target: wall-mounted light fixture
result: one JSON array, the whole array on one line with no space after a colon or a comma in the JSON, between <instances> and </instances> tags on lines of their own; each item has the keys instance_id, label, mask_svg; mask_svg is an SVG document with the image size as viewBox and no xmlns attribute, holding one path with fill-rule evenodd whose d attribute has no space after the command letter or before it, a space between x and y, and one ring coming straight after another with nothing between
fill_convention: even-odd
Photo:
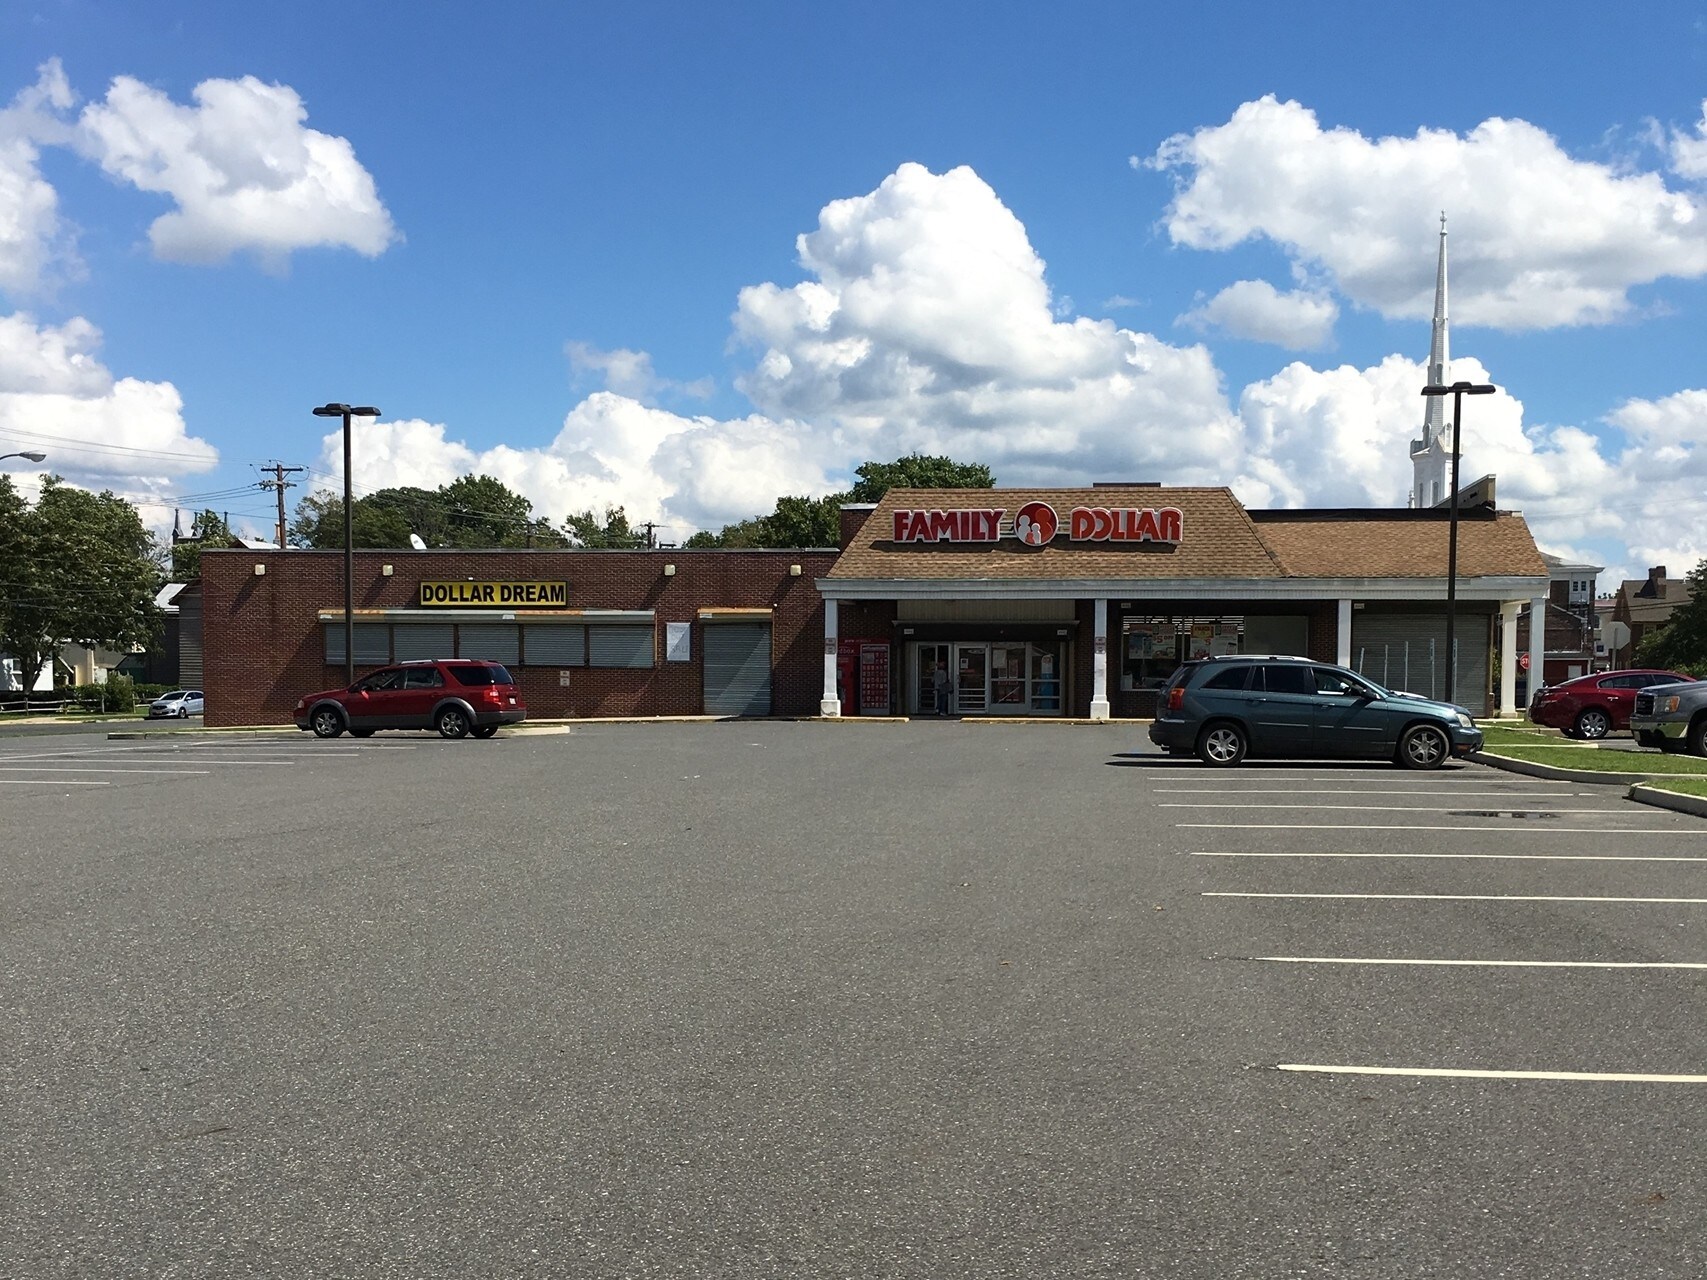
<instances>
[{"instance_id":1,"label":"wall-mounted light fixture","mask_svg":"<svg viewBox=\"0 0 1707 1280\"><path fill-rule=\"evenodd\" d=\"M801 576L803 567L799 564L791 564L789 568L790 575L796 577Z\"/></svg>"},{"instance_id":2,"label":"wall-mounted light fixture","mask_svg":"<svg viewBox=\"0 0 1707 1280\"><path fill-rule=\"evenodd\" d=\"M673 577L676 573L676 565L672 563L666 563L663 568L663 574L667 577Z\"/></svg>"},{"instance_id":3,"label":"wall-mounted light fixture","mask_svg":"<svg viewBox=\"0 0 1707 1280\"><path fill-rule=\"evenodd\" d=\"M257 563L254 567L254 576L264 576L266 572L266 565L263 563Z\"/></svg>"},{"instance_id":4,"label":"wall-mounted light fixture","mask_svg":"<svg viewBox=\"0 0 1707 1280\"><path fill-rule=\"evenodd\" d=\"M383 576L389 577L394 575L394 565L387 563L382 565L381 571Z\"/></svg>"}]
</instances>

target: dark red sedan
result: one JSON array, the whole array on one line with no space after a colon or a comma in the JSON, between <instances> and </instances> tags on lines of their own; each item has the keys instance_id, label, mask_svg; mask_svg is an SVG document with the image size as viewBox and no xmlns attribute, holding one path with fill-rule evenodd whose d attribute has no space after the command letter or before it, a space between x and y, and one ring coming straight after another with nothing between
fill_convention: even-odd
<instances>
[{"instance_id":1,"label":"dark red sedan","mask_svg":"<svg viewBox=\"0 0 1707 1280\"><path fill-rule=\"evenodd\" d=\"M1586 675L1538 690L1529 708L1529 717L1534 723L1560 729L1566 736L1587 739L1603 739L1611 730L1627 730L1636 692L1649 686L1690 681L1692 677L1673 672L1647 669L1629 669Z\"/></svg>"}]
</instances>

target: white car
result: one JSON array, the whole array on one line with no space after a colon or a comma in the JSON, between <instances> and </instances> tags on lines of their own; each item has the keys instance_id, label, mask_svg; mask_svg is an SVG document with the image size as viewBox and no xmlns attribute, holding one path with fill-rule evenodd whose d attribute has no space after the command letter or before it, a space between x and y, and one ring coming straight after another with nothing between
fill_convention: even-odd
<instances>
[{"instance_id":1,"label":"white car","mask_svg":"<svg viewBox=\"0 0 1707 1280\"><path fill-rule=\"evenodd\" d=\"M183 718L202 715L204 710L203 691L187 690L178 690L165 693L150 703L146 719L166 717Z\"/></svg>"}]
</instances>

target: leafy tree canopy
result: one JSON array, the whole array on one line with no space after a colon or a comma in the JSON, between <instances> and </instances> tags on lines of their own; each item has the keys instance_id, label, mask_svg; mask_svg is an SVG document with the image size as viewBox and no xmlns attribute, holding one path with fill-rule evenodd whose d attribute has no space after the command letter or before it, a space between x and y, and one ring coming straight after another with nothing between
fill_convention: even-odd
<instances>
[{"instance_id":1,"label":"leafy tree canopy","mask_svg":"<svg viewBox=\"0 0 1707 1280\"><path fill-rule=\"evenodd\" d=\"M192 519L189 532L184 539L174 541L170 547L170 570L173 581L187 582L199 577L199 560L204 545L219 549L235 545L233 533L224 518L212 510L203 510Z\"/></svg>"},{"instance_id":2,"label":"leafy tree canopy","mask_svg":"<svg viewBox=\"0 0 1707 1280\"><path fill-rule=\"evenodd\" d=\"M855 470L856 482L843 501L855 503L876 503L891 488L989 488L994 486L994 478L989 467L981 464L956 462L948 457L913 454L901 458L892 463L867 462Z\"/></svg>"},{"instance_id":3,"label":"leafy tree canopy","mask_svg":"<svg viewBox=\"0 0 1707 1280\"><path fill-rule=\"evenodd\" d=\"M719 532L700 531L686 541L689 547L758 548L836 547L840 540L840 507L846 503L875 503L891 488L989 488L995 483L990 468L981 464L959 463L945 456L935 457L913 454L889 463L867 462L855 470L855 483L849 491L813 498L791 496L779 498L774 512L727 525Z\"/></svg>"},{"instance_id":4,"label":"leafy tree canopy","mask_svg":"<svg viewBox=\"0 0 1707 1280\"><path fill-rule=\"evenodd\" d=\"M1689 600L1675 610L1663 628L1645 635L1636 650L1632 661L1635 666L1674 670L1697 675L1707 675L1707 560L1703 560L1688 574Z\"/></svg>"},{"instance_id":5,"label":"leafy tree canopy","mask_svg":"<svg viewBox=\"0 0 1707 1280\"><path fill-rule=\"evenodd\" d=\"M563 530L572 546L591 549L632 549L646 545L645 535L631 526L624 508L607 506L601 518L592 510L570 515L564 521Z\"/></svg>"},{"instance_id":6,"label":"leafy tree canopy","mask_svg":"<svg viewBox=\"0 0 1707 1280\"><path fill-rule=\"evenodd\" d=\"M534 515L531 502L491 476L463 476L435 490L409 486L386 488L356 499L351 515L352 542L360 548L408 548L413 533L431 547L475 548L567 545L564 535L543 518ZM324 550L343 547L343 498L330 490L318 490L300 500L290 532L295 544Z\"/></svg>"},{"instance_id":7,"label":"leafy tree canopy","mask_svg":"<svg viewBox=\"0 0 1707 1280\"><path fill-rule=\"evenodd\" d=\"M162 614L153 601L162 583L158 564L160 551L132 505L108 491L96 494L65 485L57 476L46 477L33 508L16 490L8 477L0 476L0 651L15 659L26 682L67 642L122 651L150 643L158 636Z\"/></svg>"}]
</instances>

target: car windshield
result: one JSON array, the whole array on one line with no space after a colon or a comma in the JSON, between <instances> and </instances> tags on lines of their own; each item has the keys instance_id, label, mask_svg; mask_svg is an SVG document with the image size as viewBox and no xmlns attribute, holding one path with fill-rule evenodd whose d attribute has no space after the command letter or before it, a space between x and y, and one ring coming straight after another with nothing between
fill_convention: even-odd
<instances>
[{"instance_id":1,"label":"car windshield","mask_svg":"<svg viewBox=\"0 0 1707 1280\"><path fill-rule=\"evenodd\" d=\"M483 664L474 666L457 666L449 668L457 683L467 686L510 685L514 682L506 667L498 664Z\"/></svg>"}]
</instances>

